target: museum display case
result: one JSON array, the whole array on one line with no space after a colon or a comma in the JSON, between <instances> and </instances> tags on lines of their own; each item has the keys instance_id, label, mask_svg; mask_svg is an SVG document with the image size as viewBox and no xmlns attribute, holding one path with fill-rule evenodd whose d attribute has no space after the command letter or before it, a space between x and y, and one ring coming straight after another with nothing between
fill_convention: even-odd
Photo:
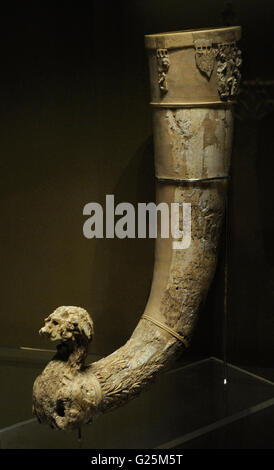
<instances>
[{"instance_id":1,"label":"museum display case","mask_svg":"<svg viewBox=\"0 0 274 470\"><path fill-rule=\"evenodd\" d=\"M49 352L9 350L9 353L1 351L1 375L6 377L3 385L2 396L7 400L8 406L2 404L0 437L2 449L64 449L68 448L99 449L177 449L200 448L267 448L271 445L273 408L273 378L262 371L269 379L251 372L252 366L244 369L216 358L210 357L179 365L161 375L148 391L126 405L102 416L90 425L82 426L80 439L77 431L70 432L54 431L49 427L40 425L31 412L31 391L34 380L49 359ZM20 400L18 400L19 389L15 384L20 381ZM90 360L99 359L89 356Z\"/></svg>"},{"instance_id":2,"label":"museum display case","mask_svg":"<svg viewBox=\"0 0 274 470\"><path fill-rule=\"evenodd\" d=\"M134 1L129 5L120 5L133 31L116 11L116 23L126 29L114 28L114 21L105 19L103 7L95 6L92 57L79 53L87 33L83 33L63 64L48 77L45 71L52 68L49 57L44 70L46 86L28 95L27 104L14 102L3 131L8 135L14 125L15 138L7 146L10 155L18 155L17 137L25 128L24 163L18 158L18 173L11 158L7 161L3 221L7 229L3 238L3 262L7 267L3 282L2 309L5 313L0 344L1 397L0 406L0 448L5 449L195 449L269 448L273 446L274 393L273 350L273 259L272 236L274 223L271 199L273 100L273 80L251 78L253 55L248 56L250 32L243 21L244 38L240 47L241 28L237 26L206 27L174 31L166 19L167 33L146 33L162 30L158 17L149 29L146 23L135 22L135 16L153 15ZM106 194L113 194L118 202L191 202L193 238L189 258L181 250L172 248L172 240L154 239L87 239L83 236L84 206L90 200L102 202ZM69 363L72 342L77 343L70 328L49 331L43 320L60 305L83 305L86 311L77 307L77 329L88 311L94 323L85 337L83 357ZM63 391L55 375L48 374L55 361L72 364L68 374L71 387L64 400ZM62 342L56 357L55 343L48 341L52 333ZM71 63L72 78L63 77L64 63ZM65 44L57 54L52 47L48 56L61 57L68 48ZM82 414L67 419L76 402ZM89 397L79 398L79 391L85 381ZM16 231L18 222L11 217L17 207L21 232ZM78 59L84 69L74 75ZM22 108L25 121L15 117ZM43 149L37 165L36 148ZM104 36L99 28L106 22ZM93 91L88 96L89 78ZM87 357L85 348L92 338ZM85 20L80 16L81 31ZM46 337L38 336L39 328Z\"/></svg>"}]
</instances>

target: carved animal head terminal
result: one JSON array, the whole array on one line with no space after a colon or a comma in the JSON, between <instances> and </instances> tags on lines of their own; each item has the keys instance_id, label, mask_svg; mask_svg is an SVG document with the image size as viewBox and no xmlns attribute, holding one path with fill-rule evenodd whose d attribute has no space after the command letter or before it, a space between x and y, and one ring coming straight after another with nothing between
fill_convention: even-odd
<instances>
[{"instance_id":1,"label":"carved animal head terminal","mask_svg":"<svg viewBox=\"0 0 274 470\"><path fill-rule=\"evenodd\" d=\"M89 343L92 339L94 334L93 323L87 311L83 308L72 306L63 306L59 307L45 319L45 326L40 329L39 333L48 337L52 341L60 341L65 342L70 341L74 341L81 336L84 336Z\"/></svg>"}]
</instances>

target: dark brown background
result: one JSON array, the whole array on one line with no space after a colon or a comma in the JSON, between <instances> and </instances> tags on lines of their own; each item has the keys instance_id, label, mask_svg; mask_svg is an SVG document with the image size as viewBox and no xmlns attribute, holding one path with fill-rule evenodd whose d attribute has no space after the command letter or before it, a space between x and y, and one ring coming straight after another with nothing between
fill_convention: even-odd
<instances>
[{"instance_id":1,"label":"dark brown background","mask_svg":"<svg viewBox=\"0 0 274 470\"><path fill-rule=\"evenodd\" d=\"M153 155L149 102L148 71L143 39L144 34L171 30L229 24L243 25L244 79L274 79L273 60L273 1L235 1L232 14L224 1L206 1L184 2L180 0L158 1L154 0L108 1L94 0L85 7L53 7L17 8L1 15L1 67L0 108L1 112L0 141L2 186L1 207L1 329L0 344L6 346L50 347L37 334L45 316L58 306L63 304L84 306L93 316L97 332L91 350L102 355L111 352L127 339L142 313L149 292L153 266L153 240L87 240L82 236L83 206L88 202L95 201L104 204L105 194L114 194L116 201L141 202L154 200ZM236 123L230 204L229 308L227 336L229 359L266 365L273 356L274 251L273 246L274 219L272 206L273 170L273 117L271 109L264 117L240 110L242 120ZM191 355L223 354L223 280L224 246L221 247L221 262L194 340Z\"/></svg>"}]
</instances>

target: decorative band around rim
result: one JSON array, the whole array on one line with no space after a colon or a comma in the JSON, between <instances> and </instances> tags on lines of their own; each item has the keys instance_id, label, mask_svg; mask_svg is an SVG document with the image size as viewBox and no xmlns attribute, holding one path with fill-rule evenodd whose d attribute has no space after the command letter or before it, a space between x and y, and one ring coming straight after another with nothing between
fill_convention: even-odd
<instances>
[{"instance_id":1,"label":"decorative band around rim","mask_svg":"<svg viewBox=\"0 0 274 470\"><path fill-rule=\"evenodd\" d=\"M229 26L225 27L219 27L196 29L166 32L157 34L151 34L145 35L145 46L150 52L158 48L166 48L170 50L175 49L182 49L191 47L195 47L195 41L201 39L210 39L214 45L225 42L238 41L241 39L241 26Z\"/></svg>"},{"instance_id":2,"label":"decorative band around rim","mask_svg":"<svg viewBox=\"0 0 274 470\"><path fill-rule=\"evenodd\" d=\"M156 177L156 178L159 182L172 183L178 184L185 183L191 183L208 182L212 182L222 180L226 180L230 178L230 176L226 175L222 175L224 176L207 177L203 178L190 178L186 179L168 178Z\"/></svg>"},{"instance_id":3,"label":"decorative band around rim","mask_svg":"<svg viewBox=\"0 0 274 470\"><path fill-rule=\"evenodd\" d=\"M150 102L150 106L155 107L162 108L160 107L167 108L206 108L204 107L213 108L211 107L218 108L226 108L231 107L236 104L236 101L211 101L209 102L176 102L172 103L164 102Z\"/></svg>"}]
</instances>

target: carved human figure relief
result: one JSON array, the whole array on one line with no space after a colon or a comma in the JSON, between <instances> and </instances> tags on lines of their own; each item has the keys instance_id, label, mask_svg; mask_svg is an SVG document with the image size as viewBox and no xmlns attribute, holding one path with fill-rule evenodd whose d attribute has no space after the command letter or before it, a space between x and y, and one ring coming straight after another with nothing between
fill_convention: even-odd
<instances>
[{"instance_id":1,"label":"carved human figure relief","mask_svg":"<svg viewBox=\"0 0 274 470\"><path fill-rule=\"evenodd\" d=\"M158 82L161 93L166 94L168 91L167 74L170 66L170 62L167 49L157 49L158 74Z\"/></svg>"},{"instance_id":2,"label":"carved human figure relief","mask_svg":"<svg viewBox=\"0 0 274 470\"><path fill-rule=\"evenodd\" d=\"M227 99L235 97L239 91L239 87L241 78L240 67L242 63L241 50L237 46L235 42L231 43L224 43L218 45L218 50L216 55L217 61L217 83L218 89L221 99Z\"/></svg>"},{"instance_id":3,"label":"carved human figure relief","mask_svg":"<svg viewBox=\"0 0 274 470\"><path fill-rule=\"evenodd\" d=\"M231 42L217 44L217 46L213 47L212 40L202 39L194 41L196 51L195 56L196 64L200 71L210 79L216 62L217 72L217 86L220 97L223 101L234 97L238 94L241 77L240 69L242 62L241 50L237 47L236 42L229 43Z\"/></svg>"}]
</instances>

